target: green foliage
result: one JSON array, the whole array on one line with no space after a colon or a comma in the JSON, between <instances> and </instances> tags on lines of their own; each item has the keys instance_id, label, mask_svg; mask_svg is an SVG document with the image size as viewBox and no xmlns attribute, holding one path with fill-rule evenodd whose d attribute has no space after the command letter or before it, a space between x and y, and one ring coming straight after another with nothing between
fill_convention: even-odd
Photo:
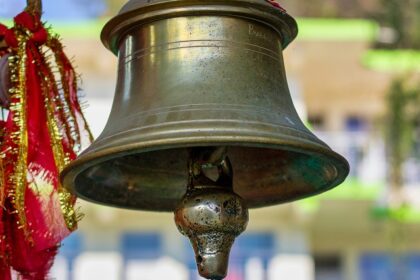
<instances>
[{"instance_id":1,"label":"green foliage","mask_svg":"<svg viewBox=\"0 0 420 280\"><path fill-rule=\"evenodd\" d=\"M377 50L370 50L364 54L362 61L364 66L370 69L378 71L395 73L400 72L415 71L420 72L420 51L414 50L388 50L380 49L382 50L375 49Z\"/></svg>"},{"instance_id":2,"label":"green foliage","mask_svg":"<svg viewBox=\"0 0 420 280\"><path fill-rule=\"evenodd\" d=\"M340 186L322 194L301 200L295 203L304 211L310 213L316 212L319 208L322 200L357 200L361 201L368 200L375 200L380 194L384 186L384 182L380 182L367 184L358 180L354 178L349 178L342 184Z\"/></svg>"},{"instance_id":3,"label":"green foliage","mask_svg":"<svg viewBox=\"0 0 420 280\"><path fill-rule=\"evenodd\" d=\"M383 27L389 28L395 32L395 37L393 42L378 42L378 47L382 48L405 48L416 49L420 48L420 0L381 0L380 2L383 9L379 14L378 21Z\"/></svg>"},{"instance_id":4,"label":"green foliage","mask_svg":"<svg viewBox=\"0 0 420 280\"><path fill-rule=\"evenodd\" d=\"M396 78L392 84L387 98L388 108L388 113L386 125L387 130L386 134L388 151L390 160L390 164L389 168L390 172L390 180L391 186L395 189L401 188L403 184L402 171L402 166L404 162L414 150L416 139L415 134L417 122L420 115L420 88L417 86L409 86L407 79L401 78Z\"/></svg>"},{"instance_id":5,"label":"green foliage","mask_svg":"<svg viewBox=\"0 0 420 280\"><path fill-rule=\"evenodd\" d=\"M405 204L397 208L383 207L375 207L371 209L371 214L374 219L379 220L388 220L400 222L405 223L420 223L420 210L416 209Z\"/></svg>"},{"instance_id":6,"label":"green foliage","mask_svg":"<svg viewBox=\"0 0 420 280\"><path fill-rule=\"evenodd\" d=\"M345 19L347 20L339 19L315 18L297 18L299 30L298 40L309 40L354 41L370 41L374 40L376 35L378 32L378 25L373 21L361 19Z\"/></svg>"}]
</instances>

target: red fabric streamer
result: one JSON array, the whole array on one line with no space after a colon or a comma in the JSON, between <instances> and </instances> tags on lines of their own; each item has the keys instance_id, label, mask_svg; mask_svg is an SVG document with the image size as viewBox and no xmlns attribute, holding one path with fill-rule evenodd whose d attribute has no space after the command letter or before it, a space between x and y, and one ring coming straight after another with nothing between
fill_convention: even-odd
<instances>
[{"instance_id":1,"label":"red fabric streamer","mask_svg":"<svg viewBox=\"0 0 420 280\"><path fill-rule=\"evenodd\" d=\"M0 279L11 280L11 270L17 271L23 280L42 280L46 278L60 244L63 239L76 229L78 218L74 209L75 197L62 188L59 181L59 173L67 163L75 158L82 145L82 140L86 135L91 142L92 137L82 113L77 94L77 76L69 60L64 53L60 41L46 30L36 13L24 12L14 18L15 25L11 30L0 24L0 38L4 38L8 46L8 51L13 59L9 64L12 88L9 114L6 122L0 122L0 168ZM46 54L45 49L49 49L50 55Z\"/></svg>"}]
</instances>

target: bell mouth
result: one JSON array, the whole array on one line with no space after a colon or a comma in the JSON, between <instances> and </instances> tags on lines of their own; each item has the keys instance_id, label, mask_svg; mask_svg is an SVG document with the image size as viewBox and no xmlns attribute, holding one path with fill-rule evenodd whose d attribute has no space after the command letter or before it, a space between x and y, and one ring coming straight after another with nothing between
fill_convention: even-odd
<instances>
[{"instance_id":1,"label":"bell mouth","mask_svg":"<svg viewBox=\"0 0 420 280\"><path fill-rule=\"evenodd\" d=\"M166 211L173 211L185 193L187 188L188 171L187 164L189 155L188 148L202 146L227 146L227 155L233 165L233 188L235 193L242 197L249 208L256 208L285 203L319 194L329 190L343 182L349 172L349 165L343 157L328 148L316 144L301 142L297 143L292 141L288 142L273 144L250 142L241 142L237 138L235 143L223 142L206 142L199 139L195 142L162 146L144 147L126 146L118 150L113 148L95 152L86 151L81 157L65 168L61 175L61 180L64 186L79 197L85 200L105 205L135 210Z\"/></svg>"}]
</instances>

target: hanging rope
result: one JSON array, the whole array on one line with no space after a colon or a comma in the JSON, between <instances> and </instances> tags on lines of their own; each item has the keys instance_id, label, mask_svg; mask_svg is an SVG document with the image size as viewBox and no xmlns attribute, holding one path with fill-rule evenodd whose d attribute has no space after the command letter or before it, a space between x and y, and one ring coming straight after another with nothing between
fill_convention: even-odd
<instances>
[{"instance_id":1,"label":"hanging rope","mask_svg":"<svg viewBox=\"0 0 420 280\"><path fill-rule=\"evenodd\" d=\"M35 14L41 15L42 13L42 0L27 0L27 5L25 10L30 13ZM8 47L4 39L2 38L0 38L0 50Z\"/></svg>"},{"instance_id":2,"label":"hanging rope","mask_svg":"<svg viewBox=\"0 0 420 280\"><path fill-rule=\"evenodd\" d=\"M25 9L25 11L29 13L38 17L42 16L42 0L27 0L27 5ZM9 96L0 86L0 105L5 108L8 108L10 102L9 97ZM6 39L1 36L0 37L0 56L2 55L2 51L7 51L8 46L6 42ZM6 70L0 67L0 81L2 81L3 76L5 76L5 74L1 72ZM2 64L0 60L0 66L1 66Z\"/></svg>"},{"instance_id":3,"label":"hanging rope","mask_svg":"<svg viewBox=\"0 0 420 280\"><path fill-rule=\"evenodd\" d=\"M42 1L40 0L27 0L27 6L26 10L29 12L33 12L38 14L42 14Z\"/></svg>"}]
</instances>

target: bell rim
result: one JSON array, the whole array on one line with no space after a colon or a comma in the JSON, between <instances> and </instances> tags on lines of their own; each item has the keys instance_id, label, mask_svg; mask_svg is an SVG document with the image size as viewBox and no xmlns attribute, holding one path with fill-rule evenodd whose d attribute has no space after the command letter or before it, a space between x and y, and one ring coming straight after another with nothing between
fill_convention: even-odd
<instances>
[{"instance_id":1,"label":"bell rim","mask_svg":"<svg viewBox=\"0 0 420 280\"><path fill-rule=\"evenodd\" d=\"M135 153L145 153L154 151L205 146L226 146L262 148L287 151L327 158L333 161L332 165L336 168L337 174L335 178L329 182L328 186L301 196L292 198L278 202L269 203L248 207L251 209L255 209L288 203L321 194L335 188L344 182L350 171L350 166L348 162L345 158L328 147L315 143L309 143L309 141L301 140L299 144L292 140L274 141L268 138L260 137L259 142L255 137L251 139L244 137L232 139L212 139L209 142L209 137L198 137L195 139L190 138L188 142L180 143L175 141L171 143L156 145L156 140L139 143L130 144L119 148L108 148L95 152L94 154L82 155L78 158L66 166L60 173L60 181L63 187L78 197L86 201L101 205L110 206L122 209L148 211L171 212L175 209L154 210L132 207L127 207L103 202L89 198L76 191L75 184L75 180L78 175L92 166L127 155Z\"/></svg>"},{"instance_id":2,"label":"bell rim","mask_svg":"<svg viewBox=\"0 0 420 280\"><path fill-rule=\"evenodd\" d=\"M126 10L124 10L106 23L101 33L101 39L105 47L112 51L114 54L118 54L119 44L121 40L129 31L133 27L168 18L187 16L207 15L208 16L230 16L240 18L244 18L260 22L273 28L281 35L283 50L297 37L298 31L298 27L295 19L284 11L276 7L264 0L230 0L226 1L220 0L203 1L193 0L171 0L169 1L160 1Z\"/></svg>"}]
</instances>

